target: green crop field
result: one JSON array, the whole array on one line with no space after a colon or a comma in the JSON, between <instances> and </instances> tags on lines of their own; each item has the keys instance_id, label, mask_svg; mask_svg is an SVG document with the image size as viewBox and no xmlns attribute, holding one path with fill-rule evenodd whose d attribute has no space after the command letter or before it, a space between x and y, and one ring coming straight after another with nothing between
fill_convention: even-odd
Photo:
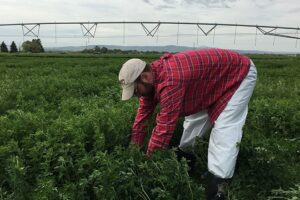
<instances>
[{"instance_id":1,"label":"green crop field","mask_svg":"<svg viewBox=\"0 0 300 200\"><path fill-rule=\"evenodd\" d=\"M121 64L131 57L138 56L149 62L159 57L159 55L108 55L104 56L76 54L0 54L0 199L27 199L31 200L54 199L164 199L204 199L204 183L199 176L206 171L207 137L197 140L195 151L198 158L197 171L192 177L188 177L186 160L182 160L178 162L172 148L178 144L182 129L182 118L178 123L170 149L154 152L153 159L148 159L140 149L130 145L131 128L138 104L137 99L125 102L120 101L121 91L118 80L118 74ZM300 57L253 55L252 58L258 68L258 82L251 102L242 140L234 178L229 188L228 199L233 200L300 199ZM155 124L154 119L149 128L148 133Z\"/></svg>"}]
</instances>

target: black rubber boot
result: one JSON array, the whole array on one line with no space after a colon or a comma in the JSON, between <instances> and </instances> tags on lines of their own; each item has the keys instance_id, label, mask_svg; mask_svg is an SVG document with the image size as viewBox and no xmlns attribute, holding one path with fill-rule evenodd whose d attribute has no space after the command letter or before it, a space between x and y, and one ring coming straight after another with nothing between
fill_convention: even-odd
<instances>
[{"instance_id":1,"label":"black rubber boot","mask_svg":"<svg viewBox=\"0 0 300 200\"><path fill-rule=\"evenodd\" d=\"M190 176L194 173L195 166L196 160L196 156L194 154L185 152L183 151L178 147L175 151L176 155L177 155L177 159L180 161L183 157L184 158L187 160L188 167L189 165L189 170L188 172Z\"/></svg>"},{"instance_id":2,"label":"black rubber boot","mask_svg":"<svg viewBox=\"0 0 300 200\"><path fill-rule=\"evenodd\" d=\"M222 179L217 177L211 173L209 172L207 172L201 177L207 181L206 195L206 199L209 200L225 200L225 198L228 186L228 179Z\"/></svg>"}]
</instances>

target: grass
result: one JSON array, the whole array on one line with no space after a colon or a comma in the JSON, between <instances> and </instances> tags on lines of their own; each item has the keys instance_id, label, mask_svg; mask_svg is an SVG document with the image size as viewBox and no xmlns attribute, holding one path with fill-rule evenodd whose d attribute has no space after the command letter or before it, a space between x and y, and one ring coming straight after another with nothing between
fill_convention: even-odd
<instances>
[{"instance_id":1,"label":"grass","mask_svg":"<svg viewBox=\"0 0 300 200\"><path fill-rule=\"evenodd\" d=\"M0 195L0 199L191 199L204 198L204 182L199 178L206 168L207 138L198 141L196 147L198 172L191 179L187 174L187 166L185 161L178 162L172 150L157 152L152 160L147 159L141 151L129 145L132 125L137 107L137 99L126 102L120 102L120 88L117 77L120 67L128 58L137 57L142 58L149 62L160 57L157 55L122 55L66 54L49 53L45 54L0 54ZM246 123L235 175L230 186L228 199L273 199L284 194L286 199L299 198L300 168L300 122L300 61L300 57L260 55L250 55L258 70L258 82L249 107L249 115ZM182 119L180 119L171 143L173 147L178 144L182 131ZM152 133L149 127L148 134Z\"/></svg>"}]
</instances>

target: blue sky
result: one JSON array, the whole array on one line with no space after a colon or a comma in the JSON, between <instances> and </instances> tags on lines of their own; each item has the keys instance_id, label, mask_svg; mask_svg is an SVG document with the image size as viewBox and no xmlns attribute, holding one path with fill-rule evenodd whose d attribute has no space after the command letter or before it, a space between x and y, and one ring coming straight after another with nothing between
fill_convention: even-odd
<instances>
[{"instance_id":1,"label":"blue sky","mask_svg":"<svg viewBox=\"0 0 300 200\"><path fill-rule=\"evenodd\" d=\"M165 21L227 23L253 24L298 27L300 24L300 5L299 0L96 0L74 0L70 1L56 0L41 0L37 1L29 0L0 0L0 23L45 22L88 21ZM96 32L96 38L85 38L81 37L82 33L79 25L60 25L55 27L49 25L47 26L41 26L39 34L44 46L56 46L96 44L135 45L170 45L200 46L207 46L237 49L248 49L282 51L293 51L300 52L300 42L292 39L276 38L259 34L255 38L255 29L249 29L237 28L237 37L234 37L235 27L227 28L217 27L214 34L206 37L199 32L197 37L197 27L187 27L183 25L179 27L179 38L177 43L177 26L161 26L158 32L158 36L151 38L145 36L142 27L137 25L129 25L124 27L125 33L125 37L123 37L123 25L98 25ZM30 37L23 37L21 26L17 27L0 27L0 41L4 41L9 44L13 40L20 45L24 40L33 39ZM209 27L204 27L204 29L209 29ZM74 38L67 38L69 36Z\"/></svg>"}]
</instances>

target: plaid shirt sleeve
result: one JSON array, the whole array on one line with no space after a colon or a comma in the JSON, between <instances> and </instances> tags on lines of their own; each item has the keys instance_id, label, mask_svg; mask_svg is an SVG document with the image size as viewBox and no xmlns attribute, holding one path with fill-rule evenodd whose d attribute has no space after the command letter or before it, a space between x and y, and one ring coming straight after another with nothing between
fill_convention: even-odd
<instances>
[{"instance_id":1,"label":"plaid shirt sleeve","mask_svg":"<svg viewBox=\"0 0 300 200\"><path fill-rule=\"evenodd\" d=\"M157 103L153 100L149 98L145 97L140 97L139 100L139 105L136 116L133 126L132 131L132 138L131 140L133 144L136 144L140 146L140 148L143 144L146 132L145 131L148 124L148 121L150 117L154 110Z\"/></svg>"},{"instance_id":2,"label":"plaid shirt sleeve","mask_svg":"<svg viewBox=\"0 0 300 200\"><path fill-rule=\"evenodd\" d=\"M172 137L173 132L176 126L176 122L180 114L181 108L183 102L184 96L184 87L178 85L176 86L168 86L163 89L161 93L160 107L160 111L156 118L156 126L153 130L148 146L147 155L151 157L153 150L167 148Z\"/></svg>"}]
</instances>

